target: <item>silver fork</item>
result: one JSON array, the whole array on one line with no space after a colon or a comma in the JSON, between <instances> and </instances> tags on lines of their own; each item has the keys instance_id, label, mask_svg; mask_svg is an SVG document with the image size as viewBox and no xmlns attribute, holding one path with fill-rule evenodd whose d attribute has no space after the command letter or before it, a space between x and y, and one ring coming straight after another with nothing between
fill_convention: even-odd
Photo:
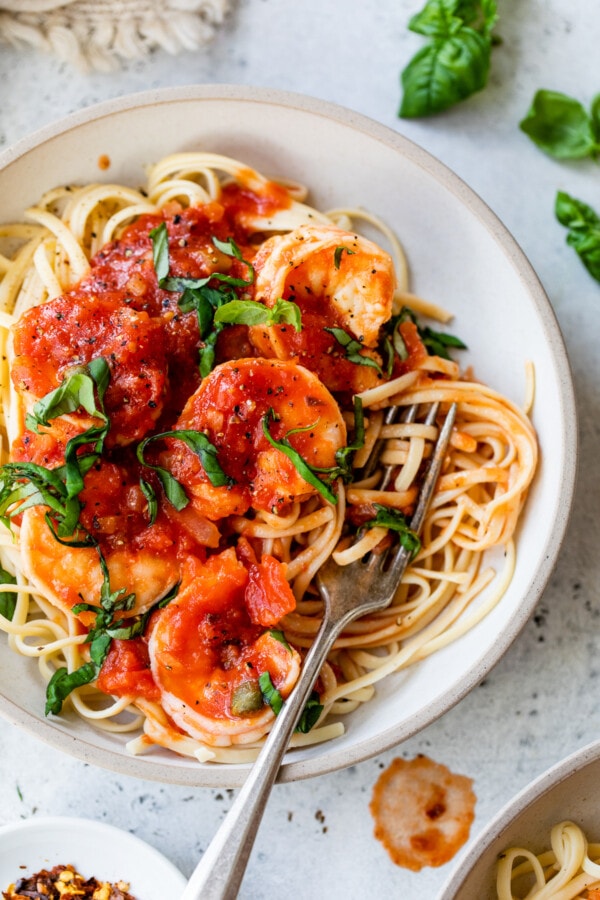
<instances>
[{"instance_id":1,"label":"silver fork","mask_svg":"<svg viewBox=\"0 0 600 900\"><path fill-rule=\"evenodd\" d=\"M249 857L268 798L293 732L305 706L324 661L339 634L357 617L385 608L390 604L410 560L411 552L399 544L386 552L370 554L364 558L342 568L330 559L319 571L318 587L325 606L323 621L314 641L305 658L299 679L276 719L260 753L234 803L193 873L179 900L236 900ZM443 463L457 409L454 403L450 408L436 442L410 523L411 531L420 532ZM430 409L426 422L432 425L437 414L437 406ZM404 421L414 421L417 410L411 406ZM385 467L383 477L385 483L389 480L391 467ZM387 424L394 420L390 412Z\"/></svg>"}]
</instances>

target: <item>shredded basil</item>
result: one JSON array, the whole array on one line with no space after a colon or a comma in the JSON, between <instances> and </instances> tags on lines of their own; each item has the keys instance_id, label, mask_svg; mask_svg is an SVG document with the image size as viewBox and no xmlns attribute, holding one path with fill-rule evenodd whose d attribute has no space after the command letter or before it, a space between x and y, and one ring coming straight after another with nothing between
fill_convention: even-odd
<instances>
[{"instance_id":1,"label":"shredded basil","mask_svg":"<svg viewBox=\"0 0 600 900\"><path fill-rule=\"evenodd\" d=\"M384 354L387 358L388 376L393 370L394 353L402 361L406 360L409 354L399 326L406 321L411 321L416 325L419 336L429 354L439 356L444 359L451 360L449 349L467 349L466 344L459 338L451 334L436 331L428 326L422 326L414 312L407 307L403 307L398 314L391 317L384 327L385 333L383 346L387 348Z\"/></svg>"},{"instance_id":2,"label":"shredded basil","mask_svg":"<svg viewBox=\"0 0 600 900\"><path fill-rule=\"evenodd\" d=\"M415 558L421 547L421 542L418 536L410 527L404 514L398 510L378 504L373 504L377 512L374 518L365 523L364 528L383 527L398 533L399 542L405 549L411 553L411 558Z\"/></svg>"},{"instance_id":3,"label":"shredded basil","mask_svg":"<svg viewBox=\"0 0 600 900\"><path fill-rule=\"evenodd\" d=\"M265 436L271 445L282 452L291 460L301 477L310 484L327 500L333 504L337 504L337 497L323 481L316 474L319 470L309 465L304 459L299 452L294 449L289 442L288 435L309 430L314 427L316 422L304 428L291 430L280 440L274 439L269 431L269 423L278 418L271 407L262 418L262 429Z\"/></svg>"},{"instance_id":4,"label":"shredded basil","mask_svg":"<svg viewBox=\"0 0 600 900\"><path fill-rule=\"evenodd\" d=\"M255 274L252 264L243 258L240 249L232 238L222 241L213 236L212 241L216 248L226 255L233 257L244 263L247 269L247 279L236 278L223 273L215 272L202 278L171 277L168 247L168 233L166 223L163 222L149 233L152 244L154 266L159 284L162 289L172 292L182 292L178 302L179 308L184 312L196 311L199 329L203 344L199 351L199 370L202 377L206 377L214 368L217 337L225 325L234 323L226 319L215 320L215 312L228 304L251 301L240 301L235 289L249 287L254 281ZM210 286L216 281L218 286Z\"/></svg>"},{"instance_id":5,"label":"shredded basil","mask_svg":"<svg viewBox=\"0 0 600 900\"><path fill-rule=\"evenodd\" d=\"M303 733L308 733L314 726L320 717L323 710L318 693L313 690L306 704L294 732ZM259 677L259 684L264 702L271 707L275 715L278 715L284 705L284 701L279 691L274 687L269 672L265 671Z\"/></svg>"},{"instance_id":6,"label":"shredded basil","mask_svg":"<svg viewBox=\"0 0 600 900\"><path fill-rule=\"evenodd\" d=\"M75 688L91 682L96 679L107 656L113 639L129 640L143 634L149 619L155 610L163 608L177 595L179 584L175 585L168 593L144 613L123 624L123 619L118 613L126 612L132 609L135 604L135 594L125 594L125 589L111 591L108 571L105 559L96 544L103 575L100 598L100 607L83 602L72 607L75 615L87 610L95 614L95 621L87 636L86 641L90 646L90 661L70 673L65 667L58 668L47 685L45 714L59 715L64 701Z\"/></svg>"},{"instance_id":7,"label":"shredded basil","mask_svg":"<svg viewBox=\"0 0 600 900\"><path fill-rule=\"evenodd\" d=\"M356 252L343 245L335 247L334 256L334 265L336 269L339 269L341 263L342 255L344 251L349 255L352 255Z\"/></svg>"},{"instance_id":8,"label":"shredded basil","mask_svg":"<svg viewBox=\"0 0 600 900\"><path fill-rule=\"evenodd\" d=\"M272 308L262 303L250 300L232 300L216 309L214 315L214 322L220 324L242 324L250 326L264 324L268 326L280 324L291 324L298 333L302 329L300 308L293 302L279 298Z\"/></svg>"},{"instance_id":9,"label":"shredded basil","mask_svg":"<svg viewBox=\"0 0 600 900\"><path fill-rule=\"evenodd\" d=\"M322 713L324 708L320 701L319 694L313 690L305 706L295 730L297 732L305 734L311 731L318 721Z\"/></svg>"},{"instance_id":10,"label":"shredded basil","mask_svg":"<svg viewBox=\"0 0 600 900\"><path fill-rule=\"evenodd\" d=\"M368 356L362 355L360 351L363 349L363 345L342 329L338 327L326 327L324 330L332 334L336 340L345 349L345 358L350 362L355 364L374 368L381 374L383 374L381 367L375 360Z\"/></svg>"},{"instance_id":11,"label":"shredded basil","mask_svg":"<svg viewBox=\"0 0 600 900\"><path fill-rule=\"evenodd\" d=\"M258 681L264 701L267 704L271 707L275 715L278 715L283 706L284 702L280 692L275 687L272 682L270 674L267 670L260 674Z\"/></svg>"},{"instance_id":12,"label":"shredded basil","mask_svg":"<svg viewBox=\"0 0 600 900\"><path fill-rule=\"evenodd\" d=\"M188 505L189 500L182 486L166 468L147 463L144 457L145 449L150 442L169 437L175 438L182 441L197 455L210 482L214 486L219 487L233 484L234 480L223 471L217 457L217 450L204 433L199 431L182 429L163 432L146 437L137 447L136 455L139 462L146 467L156 472L164 489L168 500L178 511Z\"/></svg>"},{"instance_id":13,"label":"shredded basil","mask_svg":"<svg viewBox=\"0 0 600 900\"><path fill-rule=\"evenodd\" d=\"M149 482L142 478L140 478L139 482L141 490L148 504L148 513L150 525L155 523L158 511L158 501L153 487Z\"/></svg>"},{"instance_id":14,"label":"shredded basil","mask_svg":"<svg viewBox=\"0 0 600 900\"><path fill-rule=\"evenodd\" d=\"M269 631L269 635L275 640L282 644L291 654L292 648L287 640L283 631L279 630L273 630L273 629Z\"/></svg>"},{"instance_id":15,"label":"shredded basil","mask_svg":"<svg viewBox=\"0 0 600 900\"><path fill-rule=\"evenodd\" d=\"M341 477L345 481L350 481L352 477L352 462L355 452L363 447L365 438L364 416L362 400L358 395L354 395L354 440L345 447L339 449L335 455L338 470L334 477Z\"/></svg>"}]
</instances>

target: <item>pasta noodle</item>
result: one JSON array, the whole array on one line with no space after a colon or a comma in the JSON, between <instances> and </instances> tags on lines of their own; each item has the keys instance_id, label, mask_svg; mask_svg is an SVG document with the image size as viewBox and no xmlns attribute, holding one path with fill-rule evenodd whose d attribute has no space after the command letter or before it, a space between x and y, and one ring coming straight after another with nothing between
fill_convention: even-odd
<instances>
[{"instance_id":1,"label":"pasta noodle","mask_svg":"<svg viewBox=\"0 0 600 900\"><path fill-rule=\"evenodd\" d=\"M389 609L354 621L341 636L323 670L307 721L291 745L331 739L344 730L338 718L370 700L378 680L430 654L468 629L498 602L515 568L514 532L537 462L536 436L525 413L496 391L465 376L447 352L456 340L420 325L417 315L446 324L451 315L434 303L410 293L403 247L387 226L365 211L341 208L324 213L307 204L306 189L292 182L273 182L236 159L201 152L174 154L152 166L144 190L108 184L55 188L24 214L28 223L0 227L0 300L2 465L0 487L2 594L0 625L13 649L36 660L48 690L48 712L59 714L63 703L98 728L132 734L127 749L140 754L156 744L203 761L238 762L254 758L280 703L293 687L301 661L320 625L323 605L314 583L319 567L331 554L341 566L383 547L395 528L411 540L402 515L410 512L437 427L404 418L385 424L386 409L459 404L451 446L422 534L420 547ZM505 567L499 574L484 566L485 550L505 546ZM378 471L367 475L363 469L377 441L385 442ZM354 229L377 228L389 253ZM391 482L381 489L381 465L390 467Z\"/></svg>"},{"instance_id":2,"label":"pasta noodle","mask_svg":"<svg viewBox=\"0 0 600 900\"><path fill-rule=\"evenodd\" d=\"M551 849L538 855L523 847L513 847L503 853L500 858L497 871L497 900L512 900L516 897L525 897L529 900L571 900L578 898L593 900L600 898L600 844L589 844L583 829L571 821L562 821L552 828L550 837ZM517 885L525 892L514 893Z\"/></svg>"}]
</instances>

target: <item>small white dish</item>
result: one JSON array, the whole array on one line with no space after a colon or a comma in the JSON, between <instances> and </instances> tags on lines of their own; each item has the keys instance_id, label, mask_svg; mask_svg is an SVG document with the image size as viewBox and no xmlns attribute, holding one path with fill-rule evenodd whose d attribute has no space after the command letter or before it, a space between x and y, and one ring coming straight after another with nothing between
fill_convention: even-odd
<instances>
[{"instance_id":1,"label":"small white dish","mask_svg":"<svg viewBox=\"0 0 600 900\"><path fill-rule=\"evenodd\" d=\"M591 842L600 842L600 740L585 746L550 768L516 795L494 818L466 852L443 887L437 900L496 900L496 869L499 854L512 847L524 847L537 854L549 848L550 833L553 826L565 820L573 821L581 827Z\"/></svg>"},{"instance_id":2,"label":"small white dish","mask_svg":"<svg viewBox=\"0 0 600 900\"><path fill-rule=\"evenodd\" d=\"M157 850L134 835L111 825L84 818L66 817L45 817L25 820L0 827L0 892L19 878L34 874L44 868L72 864L82 876L110 882L125 881L130 885L130 891L137 900L175 900L183 890L187 881L181 872Z\"/></svg>"}]
</instances>

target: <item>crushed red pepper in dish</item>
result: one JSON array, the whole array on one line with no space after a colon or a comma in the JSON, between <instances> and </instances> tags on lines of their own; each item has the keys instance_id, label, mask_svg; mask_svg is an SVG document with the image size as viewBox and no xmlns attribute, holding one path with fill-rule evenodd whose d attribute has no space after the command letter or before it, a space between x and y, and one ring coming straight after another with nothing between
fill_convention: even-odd
<instances>
[{"instance_id":1,"label":"crushed red pepper in dish","mask_svg":"<svg viewBox=\"0 0 600 900\"><path fill-rule=\"evenodd\" d=\"M424 866L438 867L450 861L467 840L474 817L476 797L472 789L472 779L452 772L446 767L422 755L411 760L395 759L381 774L374 787L370 808L375 821L375 837L382 842L394 863L413 871L420 871Z\"/></svg>"},{"instance_id":2,"label":"crushed red pepper in dish","mask_svg":"<svg viewBox=\"0 0 600 900\"><path fill-rule=\"evenodd\" d=\"M99 881L93 877L86 879L76 871L72 865L58 865L48 870L44 869L33 875L21 878L2 892L2 900L137 900L128 892L129 884L121 881L114 884Z\"/></svg>"}]
</instances>

